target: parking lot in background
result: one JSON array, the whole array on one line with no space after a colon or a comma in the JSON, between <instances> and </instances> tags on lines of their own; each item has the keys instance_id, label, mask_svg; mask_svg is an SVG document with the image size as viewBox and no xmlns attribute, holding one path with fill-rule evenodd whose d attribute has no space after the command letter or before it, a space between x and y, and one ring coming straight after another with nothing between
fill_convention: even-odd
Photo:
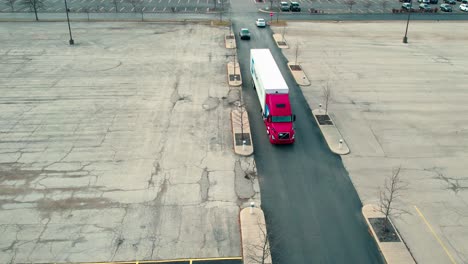
<instances>
[{"instance_id":1,"label":"parking lot in background","mask_svg":"<svg viewBox=\"0 0 468 264\"><path fill-rule=\"evenodd\" d=\"M143 0L133 5L131 1L125 0L116 0L115 2L110 0L68 0L67 2L71 13L129 13L133 12L154 13L204 13L222 10L228 11L232 0ZM391 13L393 9L401 9L402 3L397 0L354 0L352 7L348 4L351 0L296 0L300 3L301 9L301 13L309 13L311 8L321 12L331 14L349 13L364 14ZM44 7L39 9L39 12L52 13L59 13L65 11L64 2L60 0L51 0L45 2ZM255 2L257 9L268 9L271 7L277 8L279 1L274 1L273 6L270 1L265 0L265 2ZM14 12L30 12L30 8L22 6L17 2L14 6ZM4 1L0 3L0 12L12 12L11 7ZM459 6L463 2L459 1L452 5L453 13L467 13L460 10ZM431 8L439 8L438 13L446 13L440 11L440 5L444 0L439 0L438 4L430 4ZM419 11L419 3L415 0L413 0L413 7ZM254 8L251 12L258 12Z\"/></svg>"}]
</instances>

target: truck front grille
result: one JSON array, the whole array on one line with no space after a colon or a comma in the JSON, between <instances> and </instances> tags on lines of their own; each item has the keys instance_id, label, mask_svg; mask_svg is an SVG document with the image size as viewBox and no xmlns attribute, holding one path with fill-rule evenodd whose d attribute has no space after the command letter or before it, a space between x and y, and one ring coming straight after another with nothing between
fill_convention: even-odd
<instances>
[{"instance_id":1,"label":"truck front grille","mask_svg":"<svg viewBox=\"0 0 468 264\"><path fill-rule=\"evenodd\" d=\"M280 140L285 140L290 138L289 135L289 133L279 133L278 136Z\"/></svg>"}]
</instances>

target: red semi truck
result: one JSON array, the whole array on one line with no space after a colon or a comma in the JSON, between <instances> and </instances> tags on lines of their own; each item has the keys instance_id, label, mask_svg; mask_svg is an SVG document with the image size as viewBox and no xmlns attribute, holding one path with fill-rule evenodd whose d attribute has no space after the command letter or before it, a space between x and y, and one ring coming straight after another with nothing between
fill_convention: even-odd
<instances>
[{"instance_id":1,"label":"red semi truck","mask_svg":"<svg viewBox=\"0 0 468 264\"><path fill-rule=\"evenodd\" d=\"M295 121L295 115L293 115L289 99L289 89L269 49L251 49L250 54L250 71L262 110L262 116L266 127L266 131L269 137L270 143L275 144L290 144L295 142L295 134L293 122Z\"/></svg>"}]
</instances>

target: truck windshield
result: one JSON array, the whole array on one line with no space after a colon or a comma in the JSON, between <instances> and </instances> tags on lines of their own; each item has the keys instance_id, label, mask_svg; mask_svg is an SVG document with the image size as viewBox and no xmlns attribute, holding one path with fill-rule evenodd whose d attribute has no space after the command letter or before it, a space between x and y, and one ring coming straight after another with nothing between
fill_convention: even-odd
<instances>
[{"instance_id":1,"label":"truck windshield","mask_svg":"<svg viewBox=\"0 0 468 264\"><path fill-rule=\"evenodd\" d=\"M290 116L272 116L272 121L273 123L280 122L292 122L292 117Z\"/></svg>"}]
</instances>

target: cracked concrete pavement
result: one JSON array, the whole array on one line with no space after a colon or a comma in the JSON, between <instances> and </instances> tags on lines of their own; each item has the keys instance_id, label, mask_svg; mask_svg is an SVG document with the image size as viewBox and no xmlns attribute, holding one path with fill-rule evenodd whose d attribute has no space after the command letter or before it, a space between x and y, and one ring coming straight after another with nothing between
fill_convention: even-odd
<instances>
[{"instance_id":1,"label":"cracked concrete pavement","mask_svg":"<svg viewBox=\"0 0 468 264\"><path fill-rule=\"evenodd\" d=\"M311 108L315 110L320 102L324 105L323 88L328 84L332 91L329 112L350 148L351 154L342 157L344 163L363 203L379 203L379 189L383 188L385 178L391 176L393 168L401 166L400 178L408 185L401 193L401 198L396 201L396 208L407 211L392 218L418 263L468 263L468 182L466 161L468 156L468 100L466 86L468 78L468 62L461 52L468 41L468 36L464 31L465 21L449 22L410 21L408 34L409 44L401 43L407 21L373 22L309 23L288 23L285 37L290 44L299 43L298 63L302 66L312 83L310 87L301 88ZM295 48L282 51L291 62L295 60ZM282 33L283 27L274 30Z\"/></svg>"},{"instance_id":2,"label":"cracked concrete pavement","mask_svg":"<svg viewBox=\"0 0 468 264\"><path fill-rule=\"evenodd\" d=\"M229 61L224 45L225 29L199 24L115 23L72 23L76 46L68 46L68 33L63 23L2 23L0 29L0 161L0 263L33 262L81 262L236 256L241 255L238 219L239 208L252 201L260 204L259 190L253 158L239 158L233 154L229 118L230 108L239 97L227 87L223 66Z\"/></svg>"}]
</instances>

